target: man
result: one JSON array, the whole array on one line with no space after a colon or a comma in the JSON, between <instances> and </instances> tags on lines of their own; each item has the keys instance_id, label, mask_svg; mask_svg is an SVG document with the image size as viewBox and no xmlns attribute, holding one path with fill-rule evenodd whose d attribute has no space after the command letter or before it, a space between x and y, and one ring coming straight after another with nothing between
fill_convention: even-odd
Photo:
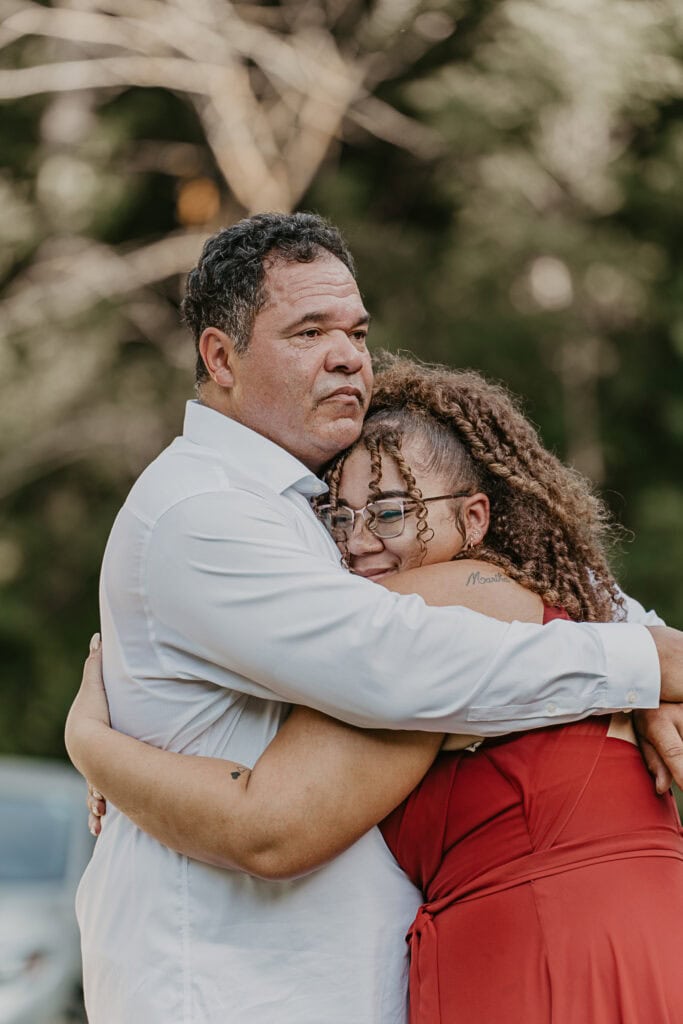
<instances>
[{"instance_id":1,"label":"man","mask_svg":"<svg viewBox=\"0 0 683 1024\"><path fill-rule=\"evenodd\" d=\"M639 625L507 625L458 608L428 608L416 597L399 597L343 571L336 548L312 513L308 500L326 489L315 475L359 434L372 383L366 337L369 318L356 286L351 258L338 232L313 215L270 215L252 217L210 238L189 281L183 310L197 342L199 402L189 404L183 434L142 474L117 518L105 553L101 591L104 668L113 726L161 747L253 764L281 723L289 702L305 703L354 724L492 735L624 708L656 707L659 700L659 648L664 697L677 701L683 692L683 673L670 667L676 644L666 630L654 637ZM207 867L162 847L113 809L79 893L78 910L83 936L86 995L91 1024L272 1024L386 1024L403 1021L405 1008L405 935L420 897L397 868L375 829L330 865L301 880L276 884Z\"/></svg>"}]
</instances>

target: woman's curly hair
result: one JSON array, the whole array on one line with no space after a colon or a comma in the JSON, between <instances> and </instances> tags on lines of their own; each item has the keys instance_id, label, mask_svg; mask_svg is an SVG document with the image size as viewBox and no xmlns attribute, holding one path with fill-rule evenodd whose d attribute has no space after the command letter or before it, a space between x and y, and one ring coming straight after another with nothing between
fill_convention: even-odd
<instances>
[{"instance_id":1,"label":"woman's curly hair","mask_svg":"<svg viewBox=\"0 0 683 1024\"><path fill-rule=\"evenodd\" d=\"M382 453L394 459L418 508L418 539L424 552L430 536L426 508L412 472L401 452L403 438L419 441L421 469L441 474L449 490L483 491L489 498L491 511L490 526L482 542L455 557L475 557L499 566L507 575L538 594L546 604L564 607L573 620L604 622L623 617L623 603L604 550L615 531L604 503L594 494L588 481L549 452L509 391L472 371L456 371L440 366L423 365L406 358L383 354L367 419L359 442L370 452L372 471L370 494L378 493ZM329 500L336 503L346 451L328 468ZM459 517L457 523L464 537L464 525Z\"/></svg>"}]
</instances>

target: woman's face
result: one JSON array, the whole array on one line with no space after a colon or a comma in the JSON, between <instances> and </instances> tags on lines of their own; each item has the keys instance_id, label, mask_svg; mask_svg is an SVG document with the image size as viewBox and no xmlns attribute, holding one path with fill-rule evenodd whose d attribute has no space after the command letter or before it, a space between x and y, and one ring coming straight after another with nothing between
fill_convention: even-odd
<instances>
[{"instance_id":1,"label":"woman's face","mask_svg":"<svg viewBox=\"0 0 683 1024\"><path fill-rule=\"evenodd\" d=\"M465 538L458 526L455 514L459 503L465 525L475 544L481 540L488 524L488 500L480 493L468 498L452 499L427 503L428 516L427 523L434 536L427 542L425 555L417 534L418 519L416 506L406 510L404 530L398 537L380 538L368 528L367 520L359 516L355 517L354 529L347 541L346 550L349 567L353 573L376 581L388 575L419 566L449 561L463 549ZM356 510L377 499L368 489L372 476L370 455L364 446L360 445L346 458L340 480L338 502ZM424 499L451 493L454 485L438 474L421 469L420 449L416 443L403 442L402 454L413 474ZM382 473L379 484L382 498L409 497L407 486L394 459L382 452Z\"/></svg>"}]
</instances>

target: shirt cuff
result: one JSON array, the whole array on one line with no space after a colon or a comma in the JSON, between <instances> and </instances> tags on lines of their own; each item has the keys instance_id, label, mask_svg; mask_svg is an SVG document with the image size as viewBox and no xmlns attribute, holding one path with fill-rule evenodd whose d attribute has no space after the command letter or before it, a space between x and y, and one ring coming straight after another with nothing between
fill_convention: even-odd
<instances>
[{"instance_id":1,"label":"shirt cuff","mask_svg":"<svg viewBox=\"0 0 683 1024\"><path fill-rule=\"evenodd\" d=\"M620 623L601 631L605 654L605 704L607 709L615 711L630 711L640 708L654 708L659 706L661 684L659 659L654 641L648 629L642 625Z\"/></svg>"}]
</instances>

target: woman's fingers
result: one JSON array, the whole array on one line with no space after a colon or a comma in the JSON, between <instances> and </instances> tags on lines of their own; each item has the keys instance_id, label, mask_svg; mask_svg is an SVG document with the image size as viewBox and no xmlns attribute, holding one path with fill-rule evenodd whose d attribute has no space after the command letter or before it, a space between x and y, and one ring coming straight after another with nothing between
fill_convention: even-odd
<instances>
[{"instance_id":1,"label":"woman's fingers","mask_svg":"<svg viewBox=\"0 0 683 1024\"><path fill-rule=\"evenodd\" d=\"M109 725L108 710L102 675L102 658L100 633L95 633L90 640L88 657L85 662L81 687L75 699L67 720L65 736L69 753L77 767L81 763L77 756L79 733L89 720L95 719ZM106 813L106 802L103 796L89 781L87 787L88 827L93 836L97 837L101 832L101 819Z\"/></svg>"},{"instance_id":2,"label":"woman's fingers","mask_svg":"<svg viewBox=\"0 0 683 1024\"><path fill-rule=\"evenodd\" d=\"M87 782L88 795L97 801L103 801L104 799L101 793L94 788L91 783Z\"/></svg>"},{"instance_id":3,"label":"woman's fingers","mask_svg":"<svg viewBox=\"0 0 683 1024\"><path fill-rule=\"evenodd\" d=\"M106 802L103 796L89 786L88 789L88 793L87 804L90 812L99 818L106 813Z\"/></svg>"},{"instance_id":4,"label":"woman's fingers","mask_svg":"<svg viewBox=\"0 0 683 1024\"><path fill-rule=\"evenodd\" d=\"M106 814L106 803L103 798L98 799L88 796L87 803L88 809L91 814L99 818Z\"/></svg>"},{"instance_id":5,"label":"woman's fingers","mask_svg":"<svg viewBox=\"0 0 683 1024\"><path fill-rule=\"evenodd\" d=\"M74 702L73 711L77 718L85 717L97 720L110 725L108 706L104 684L102 662L102 651L100 633L95 633L91 639L89 647L89 653L84 665L81 687Z\"/></svg>"}]
</instances>

